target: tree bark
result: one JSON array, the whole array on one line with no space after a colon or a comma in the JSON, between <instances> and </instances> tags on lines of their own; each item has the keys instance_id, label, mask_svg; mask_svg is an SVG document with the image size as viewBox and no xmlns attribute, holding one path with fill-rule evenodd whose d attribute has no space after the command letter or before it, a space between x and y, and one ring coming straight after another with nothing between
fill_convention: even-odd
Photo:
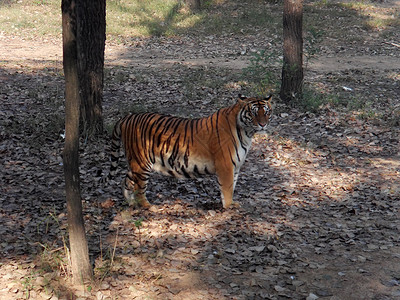
<instances>
[{"instance_id":1,"label":"tree bark","mask_svg":"<svg viewBox=\"0 0 400 300\"><path fill-rule=\"evenodd\" d=\"M104 69L104 59L106 24L105 15L106 17L106 5L105 0L81 0L77 2L76 12L77 14L77 38L78 60L78 66L80 89L82 102L81 103L81 125L82 133L86 136L94 134L101 134L103 130L102 110Z\"/></svg>"},{"instance_id":2,"label":"tree bark","mask_svg":"<svg viewBox=\"0 0 400 300\"><path fill-rule=\"evenodd\" d=\"M302 34L303 12L303 0L284 0L283 23L283 56L282 79L282 83L280 92L280 96L283 101L287 103L297 99L301 98L302 94L303 80L303 38Z\"/></svg>"},{"instance_id":3,"label":"tree bark","mask_svg":"<svg viewBox=\"0 0 400 300\"><path fill-rule=\"evenodd\" d=\"M191 10L199 10L201 7L201 0L184 0L184 3L185 1L186 5L188 5Z\"/></svg>"},{"instance_id":4,"label":"tree bark","mask_svg":"<svg viewBox=\"0 0 400 300\"><path fill-rule=\"evenodd\" d=\"M80 101L77 55L75 0L62 0L62 17L63 39L63 63L65 78L65 145L63 155L68 221L69 238L72 268L73 277L75 284L80 282L92 279L92 268L89 259L88 245L86 238L82 213L82 207L79 174L79 123Z\"/></svg>"}]
</instances>

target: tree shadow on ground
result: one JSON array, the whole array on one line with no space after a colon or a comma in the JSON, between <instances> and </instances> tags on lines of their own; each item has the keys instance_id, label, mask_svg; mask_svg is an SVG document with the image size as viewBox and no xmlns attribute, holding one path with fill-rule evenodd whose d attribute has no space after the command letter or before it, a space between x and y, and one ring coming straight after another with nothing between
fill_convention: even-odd
<instances>
[{"instance_id":1,"label":"tree shadow on ground","mask_svg":"<svg viewBox=\"0 0 400 300\"><path fill-rule=\"evenodd\" d=\"M108 165L104 149L105 139L92 149L82 148L82 186L90 249L94 259L106 258L105 252L112 253L116 239L116 261L105 281L122 278L120 288L127 289L131 281L145 289L158 288L154 295L169 293L183 296L191 287L179 285L177 273L202 283L196 292L205 291L216 297L230 295L241 297L275 297L288 295L294 299L307 296L310 291L322 294L327 291L314 285L315 278L311 273L316 269L321 276L333 276L331 270L342 269L353 272L355 267L370 271L366 273L355 272L359 279L373 273L384 292L390 296L394 289L378 281L389 279L396 270L390 267L385 274L376 269L367 270L377 255L395 261L393 254L399 242L395 234L398 226L396 216L398 194L391 192L392 185L385 186L397 173L394 163L396 158L387 157L388 153L395 154L397 138L387 139L384 131L369 147L370 126L361 127L358 122L334 122L342 116L328 113L319 117L293 110L285 115L279 114L272 120L269 138L257 138L240 176L235 196L244 207L237 211L221 211L219 196L215 181L207 180L184 183L156 177L150 181L149 199L159 198L157 210L148 212L121 209L120 202L122 198L119 186L99 191L92 178L100 164L106 170ZM2 142L3 174L2 220L7 240L2 246L18 245L3 252L2 265L43 254L38 243L62 247L60 236L65 230L65 219L62 172L59 160L62 146L59 130L45 126L32 130L29 119L49 121L45 103L38 94L29 95L30 86L41 87L43 82L51 82L51 77L21 75L8 70L2 100L8 108L2 115ZM170 101L182 93L182 85L175 85L172 94L156 87L163 86L166 90L175 79L194 70L184 67L167 76L160 76L160 70L144 75L148 78L129 91L119 89L120 97L107 98L110 109L122 100L131 102L140 94L152 93L146 104L156 107L163 103L170 103L169 109L176 112L182 104L181 98ZM205 86L199 93L206 93L193 102L197 114L205 109L211 111L230 102L238 90L222 88L217 90L215 103L202 103L212 89ZM141 239L138 246L138 230L131 222L144 217ZM333 293L339 291L330 283L338 282L344 285L338 272L326 287ZM117 203L109 209L101 207L101 202L110 196ZM55 96L61 81L42 89ZM349 145L348 135L352 132L359 136L357 142ZM203 70L202 78L210 78L219 72ZM120 113L115 109L108 115L115 117ZM144 284L142 279L151 279L151 286ZM42 142L37 147L33 142L40 138ZM385 165L381 159L389 159L389 165ZM322 139L320 134L326 134L327 139ZM341 258L340 266L334 264ZM378 293L372 289L368 293Z\"/></svg>"}]
</instances>

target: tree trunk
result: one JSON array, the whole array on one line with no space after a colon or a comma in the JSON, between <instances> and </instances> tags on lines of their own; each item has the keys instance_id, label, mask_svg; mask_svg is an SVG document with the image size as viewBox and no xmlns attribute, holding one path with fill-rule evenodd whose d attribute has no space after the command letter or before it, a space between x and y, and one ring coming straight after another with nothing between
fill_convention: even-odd
<instances>
[{"instance_id":1,"label":"tree trunk","mask_svg":"<svg viewBox=\"0 0 400 300\"><path fill-rule=\"evenodd\" d=\"M283 56L282 79L280 94L281 99L285 102L289 102L293 100L301 98L302 94L303 78L303 44L302 29L303 7L303 0L284 0L283 23Z\"/></svg>"},{"instance_id":2,"label":"tree trunk","mask_svg":"<svg viewBox=\"0 0 400 300\"><path fill-rule=\"evenodd\" d=\"M82 213L82 206L80 189L79 170L79 123L80 101L77 56L76 25L75 0L62 0L62 17L63 39L63 63L65 78L65 145L63 155L68 221L69 238L73 278L76 283L92 279L92 269L89 259L89 255Z\"/></svg>"},{"instance_id":3,"label":"tree trunk","mask_svg":"<svg viewBox=\"0 0 400 300\"><path fill-rule=\"evenodd\" d=\"M101 134L103 131L102 106L103 94L103 79L105 39L106 25L105 14L106 16L106 5L105 0L81 0L77 2L76 12L77 14L77 38L78 60L78 66L80 89L82 102L81 103L81 127L83 135Z\"/></svg>"},{"instance_id":4,"label":"tree trunk","mask_svg":"<svg viewBox=\"0 0 400 300\"><path fill-rule=\"evenodd\" d=\"M185 1L186 5L188 5L191 10L199 10L201 7L201 0L184 0L184 3Z\"/></svg>"}]
</instances>

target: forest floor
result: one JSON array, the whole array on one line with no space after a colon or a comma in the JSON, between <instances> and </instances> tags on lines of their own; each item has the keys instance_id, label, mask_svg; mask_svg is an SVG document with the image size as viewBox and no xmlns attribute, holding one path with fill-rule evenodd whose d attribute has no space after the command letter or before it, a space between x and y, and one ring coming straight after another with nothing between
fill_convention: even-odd
<instances>
[{"instance_id":1,"label":"forest floor","mask_svg":"<svg viewBox=\"0 0 400 300\"><path fill-rule=\"evenodd\" d=\"M345 37L324 39L315 58L307 63L305 81L312 87L332 96L332 101L324 103L314 112L281 104L275 97L275 109L268 134L256 136L250 153L241 171L234 197L241 205L239 209L223 210L215 177L184 181L153 175L149 185L148 198L154 205L148 210L131 209L124 203L119 182L123 177L125 167L122 163L118 179L106 186L99 185L96 178L100 170L108 170L109 136L93 141L81 141L81 186L90 253L95 269L95 282L72 286L66 257L67 227L62 160L63 138L63 98L62 53L60 39L29 40L0 33L0 190L0 299L319 299L370 299L381 300L400 299L400 47L400 31L371 30L360 25L348 29ZM204 116L233 102L237 94L250 92L243 70L249 66L252 53L269 46L267 33L260 32L254 35L222 35L137 38L128 43L107 42L104 99L104 117L108 132L118 118L129 111L156 111L183 116ZM374 4L381 13L399 11L399 1L386 1Z\"/></svg>"}]
</instances>

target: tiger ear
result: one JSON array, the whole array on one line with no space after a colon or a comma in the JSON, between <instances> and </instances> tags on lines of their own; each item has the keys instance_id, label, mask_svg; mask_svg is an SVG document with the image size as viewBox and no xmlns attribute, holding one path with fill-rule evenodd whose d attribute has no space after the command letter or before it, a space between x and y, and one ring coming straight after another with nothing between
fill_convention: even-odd
<instances>
[{"instance_id":1,"label":"tiger ear","mask_svg":"<svg viewBox=\"0 0 400 300\"><path fill-rule=\"evenodd\" d=\"M268 95L270 96L264 98L264 100L267 100L270 105L272 99L272 95Z\"/></svg>"},{"instance_id":2,"label":"tiger ear","mask_svg":"<svg viewBox=\"0 0 400 300\"><path fill-rule=\"evenodd\" d=\"M238 95L238 99L237 101L240 105L244 105L246 102L244 101L248 98L247 97L241 94Z\"/></svg>"},{"instance_id":3,"label":"tiger ear","mask_svg":"<svg viewBox=\"0 0 400 300\"><path fill-rule=\"evenodd\" d=\"M248 98L247 97L241 94L239 94L238 97L240 100L244 100Z\"/></svg>"}]
</instances>

